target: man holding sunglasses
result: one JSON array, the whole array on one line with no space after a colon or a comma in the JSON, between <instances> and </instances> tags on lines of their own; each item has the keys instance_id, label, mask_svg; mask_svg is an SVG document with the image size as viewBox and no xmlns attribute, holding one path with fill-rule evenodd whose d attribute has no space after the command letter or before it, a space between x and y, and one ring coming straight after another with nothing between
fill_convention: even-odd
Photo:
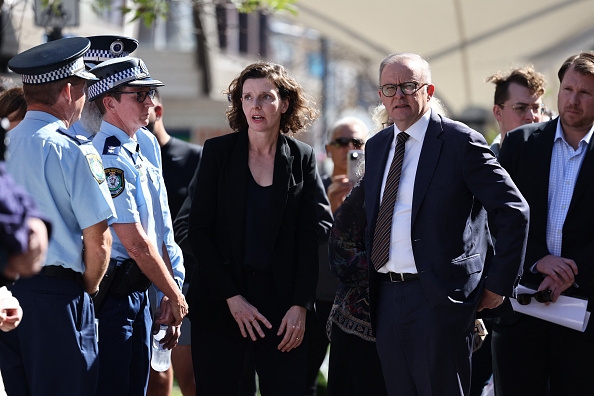
<instances>
[{"instance_id":1,"label":"man holding sunglasses","mask_svg":"<svg viewBox=\"0 0 594 396\"><path fill-rule=\"evenodd\" d=\"M188 310L184 297L172 274L171 262L165 242L166 220L162 215L163 211L161 198L161 172L143 153L136 137L138 130L148 124L150 108L154 106L155 87L164 86L161 81L151 79L148 69L140 58L124 57L105 61L91 70L100 80L89 86L89 100L95 101L103 117L101 128L93 140L93 145L101 154L106 174L106 179L118 217L118 221L111 225L114 232L110 266L107 276L100 287L109 291L97 311L99 322L99 354L101 362L98 395L146 394L149 370L151 320L147 290L151 281L165 296L161 303L161 310L170 313L155 322L175 326L170 328L176 333L171 343L174 345L179 335L178 327Z\"/></svg>"},{"instance_id":2,"label":"man holding sunglasses","mask_svg":"<svg viewBox=\"0 0 594 396\"><path fill-rule=\"evenodd\" d=\"M417 54L397 53L384 58L380 66L379 97L395 123L368 140L366 146L365 187L365 208L367 219L367 242L371 320L388 394L405 396L468 395L470 391L472 342L476 312L498 307L511 295L522 262L527 232L528 206L508 175L500 166L481 134L460 123L451 120L430 110L434 91L429 64ZM487 212L492 215L499 229L504 231L493 247L487 223Z\"/></svg>"},{"instance_id":3,"label":"man holding sunglasses","mask_svg":"<svg viewBox=\"0 0 594 396\"><path fill-rule=\"evenodd\" d=\"M493 113L499 125L500 133L491 145L491 150L497 155L507 132L520 126L531 123L542 121L545 109L542 99L545 91L545 81L544 76L540 73L536 72L532 66L525 67L511 70L506 76L499 73L490 76L487 81L492 82L495 86Z\"/></svg>"},{"instance_id":4,"label":"man holding sunglasses","mask_svg":"<svg viewBox=\"0 0 594 396\"><path fill-rule=\"evenodd\" d=\"M569 57L563 64L558 73L560 84L557 104L559 117L547 122L525 125L507 134L499 155L499 161L509 173L530 205L530 229L521 284L538 291L551 290L553 304L562 294L590 300L588 311L592 312L594 297L594 189L592 181L594 169L594 52L590 51ZM543 395L550 390L551 396L594 394L591 376L594 371L594 327L590 322L584 333L526 315L516 314L513 323L494 329L492 342L495 390L497 395ZM542 294L534 296L537 302L546 298ZM517 300L521 303L528 297L524 296Z\"/></svg>"}]
</instances>

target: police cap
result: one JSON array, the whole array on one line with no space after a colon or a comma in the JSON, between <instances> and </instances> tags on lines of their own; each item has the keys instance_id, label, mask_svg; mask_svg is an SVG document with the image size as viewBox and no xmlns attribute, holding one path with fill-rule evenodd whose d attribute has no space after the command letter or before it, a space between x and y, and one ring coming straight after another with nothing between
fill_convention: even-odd
<instances>
[{"instance_id":1,"label":"police cap","mask_svg":"<svg viewBox=\"0 0 594 396\"><path fill-rule=\"evenodd\" d=\"M136 50L138 46L138 42L136 39L128 37L112 35L87 36L91 43L90 48L84 55L84 61L87 66L91 68L95 66L99 63L110 59L129 56L132 52Z\"/></svg>"},{"instance_id":2,"label":"police cap","mask_svg":"<svg viewBox=\"0 0 594 396\"><path fill-rule=\"evenodd\" d=\"M93 100L105 93L121 86L159 87L164 85L160 80L151 79L148 69L141 59L133 57L125 57L123 58L115 58L101 63L89 71L100 80L88 86L89 100Z\"/></svg>"},{"instance_id":3,"label":"police cap","mask_svg":"<svg viewBox=\"0 0 594 396\"><path fill-rule=\"evenodd\" d=\"M90 46L89 39L82 37L71 37L48 42L32 48L14 56L8 63L8 67L13 71L22 75L22 82L26 84L42 84L56 81L73 76L79 77L88 80L98 80L93 74L85 71L83 56Z\"/></svg>"}]
</instances>

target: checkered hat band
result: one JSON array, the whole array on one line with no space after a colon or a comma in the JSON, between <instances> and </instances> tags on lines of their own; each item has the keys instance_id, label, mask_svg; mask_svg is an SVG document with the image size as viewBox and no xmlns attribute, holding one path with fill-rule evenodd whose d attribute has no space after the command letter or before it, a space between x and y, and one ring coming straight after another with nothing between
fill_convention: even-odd
<instances>
[{"instance_id":1,"label":"checkered hat band","mask_svg":"<svg viewBox=\"0 0 594 396\"><path fill-rule=\"evenodd\" d=\"M129 52L124 51L118 55L114 56L112 52L108 50L102 50L90 49L84 56L84 61L92 61L101 62L115 58L128 56Z\"/></svg>"},{"instance_id":2,"label":"checkered hat band","mask_svg":"<svg viewBox=\"0 0 594 396\"><path fill-rule=\"evenodd\" d=\"M76 60L57 69L47 73L36 75L22 75L22 82L28 84L40 84L47 83L69 77L75 75L76 72L84 71L85 68L83 58L79 56Z\"/></svg>"},{"instance_id":3,"label":"checkered hat band","mask_svg":"<svg viewBox=\"0 0 594 396\"><path fill-rule=\"evenodd\" d=\"M136 66L136 67L124 70L109 77L99 81L90 86L88 90L90 98L94 98L101 95L116 86L132 81L140 79L149 78L150 76L149 74L142 70L140 66Z\"/></svg>"}]
</instances>

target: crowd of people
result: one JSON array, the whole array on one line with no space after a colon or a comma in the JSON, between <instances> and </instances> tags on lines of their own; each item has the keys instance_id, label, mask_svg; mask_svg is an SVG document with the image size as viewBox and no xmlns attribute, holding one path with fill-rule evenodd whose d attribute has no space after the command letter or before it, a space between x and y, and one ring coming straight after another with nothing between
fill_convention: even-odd
<instances>
[{"instance_id":1,"label":"crowd of people","mask_svg":"<svg viewBox=\"0 0 594 396\"><path fill-rule=\"evenodd\" d=\"M202 148L170 136L164 127L164 107L157 90L165 83L152 77L142 59L131 56L139 42L125 36L97 36L60 39L28 49L9 60L9 68L22 76L22 87L8 87L0 96L0 116L7 133L8 160L0 165L0 367L7 395L170 395L174 374L184 395L316 395L318 371L329 349L328 395L513 395L590 395L594 330L588 325L583 332L513 311L511 301L519 284L550 295L534 304L554 304L561 295L589 300L594 294L593 182L594 152L594 51L568 57L559 70L558 118L544 107L545 78L529 65L487 78L495 85L493 112L501 133L490 147L481 133L447 117L435 94L429 63L416 53L391 53L380 62L375 134L357 117L337 119L328 132L325 148L334 170L326 176L319 173L314 149L294 137L308 129L320 114L297 81L280 65L262 61L246 66L229 85L227 120L233 133L207 140ZM162 324L168 328L161 343L172 352L172 367L161 373L150 368L151 337ZM476 329L484 324L489 334L478 348ZM364 162L349 163L357 155L364 156Z\"/></svg>"}]
</instances>

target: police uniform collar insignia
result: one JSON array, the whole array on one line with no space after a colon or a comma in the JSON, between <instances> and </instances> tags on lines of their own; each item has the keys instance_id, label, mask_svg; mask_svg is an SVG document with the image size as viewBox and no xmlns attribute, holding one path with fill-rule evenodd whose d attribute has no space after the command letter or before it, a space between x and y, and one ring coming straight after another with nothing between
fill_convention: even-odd
<instances>
[{"instance_id":1,"label":"police uniform collar insignia","mask_svg":"<svg viewBox=\"0 0 594 396\"><path fill-rule=\"evenodd\" d=\"M117 168L105 168L105 179L112 198L114 198L118 196L124 191L125 185L124 170Z\"/></svg>"}]
</instances>

